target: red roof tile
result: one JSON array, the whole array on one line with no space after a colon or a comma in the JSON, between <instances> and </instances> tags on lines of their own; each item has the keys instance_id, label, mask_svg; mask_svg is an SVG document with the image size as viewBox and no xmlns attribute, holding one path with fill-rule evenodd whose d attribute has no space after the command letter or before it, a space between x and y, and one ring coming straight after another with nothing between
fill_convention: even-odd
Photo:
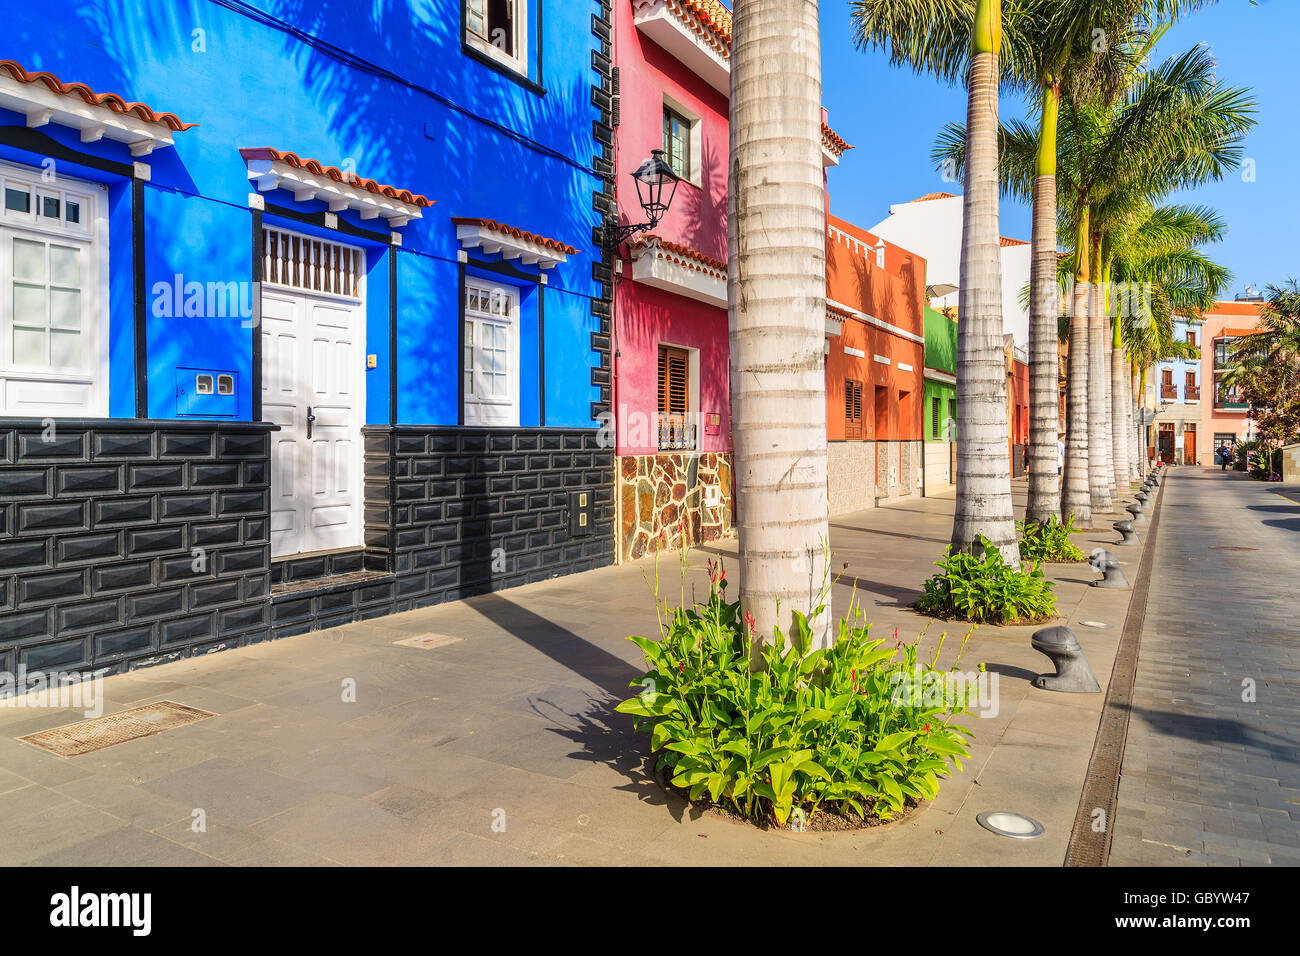
<instances>
[{"instance_id":1,"label":"red roof tile","mask_svg":"<svg viewBox=\"0 0 1300 956\"><path fill-rule=\"evenodd\" d=\"M691 16L726 46L730 47L732 36L732 13L718 0L676 0L684 12Z\"/></svg>"},{"instance_id":2,"label":"red roof tile","mask_svg":"<svg viewBox=\"0 0 1300 956\"><path fill-rule=\"evenodd\" d=\"M580 251L576 248L558 240L540 236L490 219L476 218L453 217L452 222L456 225L471 225L513 237L528 242L568 255L576 255Z\"/></svg>"},{"instance_id":3,"label":"red roof tile","mask_svg":"<svg viewBox=\"0 0 1300 956\"><path fill-rule=\"evenodd\" d=\"M703 266L725 274L727 270L727 263L682 245L661 238L653 234L648 234L632 243L634 248L643 248L653 243L657 243L660 249L680 259L689 260L683 264L694 263L689 267L696 268Z\"/></svg>"},{"instance_id":4,"label":"red roof tile","mask_svg":"<svg viewBox=\"0 0 1300 956\"><path fill-rule=\"evenodd\" d=\"M175 114L167 112L158 113L144 103L133 103L114 93L96 93L83 83L64 84L53 73L43 72L30 73L13 60L0 60L0 69L20 83L29 84L41 84L54 93L62 95L78 95L87 105L104 107L119 113L132 113L145 122L163 124L175 131L190 129L199 125L183 123Z\"/></svg>"},{"instance_id":5,"label":"red roof tile","mask_svg":"<svg viewBox=\"0 0 1300 956\"><path fill-rule=\"evenodd\" d=\"M374 194L379 194L398 201L422 207L428 207L434 204L427 197L361 177L354 173L345 173L337 168L324 165L313 159L304 159L292 152L282 152L269 147L240 148L240 155L247 160L267 160L284 163L295 168L304 169L316 175L322 175L340 183L363 189Z\"/></svg>"},{"instance_id":6,"label":"red roof tile","mask_svg":"<svg viewBox=\"0 0 1300 956\"><path fill-rule=\"evenodd\" d=\"M923 202L949 198L955 198L955 194L944 192L934 192L922 196L910 201L912 203Z\"/></svg>"},{"instance_id":7,"label":"red roof tile","mask_svg":"<svg viewBox=\"0 0 1300 956\"><path fill-rule=\"evenodd\" d=\"M823 122L822 125L822 131L823 143L839 154L854 148L833 131L829 125Z\"/></svg>"},{"instance_id":8,"label":"red roof tile","mask_svg":"<svg viewBox=\"0 0 1300 956\"><path fill-rule=\"evenodd\" d=\"M1012 247L1029 245L1029 242L1002 236L999 243L1001 247Z\"/></svg>"}]
</instances>

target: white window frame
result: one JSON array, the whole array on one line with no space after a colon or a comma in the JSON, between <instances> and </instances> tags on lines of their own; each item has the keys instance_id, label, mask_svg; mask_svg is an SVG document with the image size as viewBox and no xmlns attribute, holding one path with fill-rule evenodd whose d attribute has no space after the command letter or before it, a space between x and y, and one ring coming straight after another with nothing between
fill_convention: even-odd
<instances>
[{"instance_id":1,"label":"white window frame","mask_svg":"<svg viewBox=\"0 0 1300 956\"><path fill-rule=\"evenodd\" d=\"M702 189L702 121L699 115L674 98L664 93L662 106L676 114L685 121L689 129L689 166L683 179L685 182Z\"/></svg>"},{"instance_id":2,"label":"white window frame","mask_svg":"<svg viewBox=\"0 0 1300 956\"><path fill-rule=\"evenodd\" d=\"M0 161L0 414L23 417L108 416L109 341L109 235L104 186L17 164ZM13 299L13 241L14 237L71 245L81 249L81 310L82 364L79 368L16 366L13 359L14 306ZM5 189L11 186L26 188L34 200L32 209L24 213L5 208ZM39 214L40 197L58 198L61 218L56 222ZM66 222L66 203L71 200L80 204L80 223Z\"/></svg>"},{"instance_id":3,"label":"white window frame","mask_svg":"<svg viewBox=\"0 0 1300 956\"><path fill-rule=\"evenodd\" d=\"M528 28L529 0L508 0L515 8L513 45L516 52L513 56L495 45L489 37L482 36L471 29L470 22L473 16L470 9L476 5L482 8L482 18L486 29L488 0L461 0L464 21L464 40L468 45L527 78L528 72Z\"/></svg>"},{"instance_id":4,"label":"white window frame","mask_svg":"<svg viewBox=\"0 0 1300 956\"><path fill-rule=\"evenodd\" d=\"M481 328L489 325L504 329L506 336L507 369L506 398L478 398L477 389L464 389L464 421L466 425L519 427L520 421L520 288L511 285L467 275L461 291L465 341L458 359L459 386L463 389L466 372L471 372L473 382L477 385L482 366ZM505 296L510 303L509 318L471 313L467 305L471 288ZM465 349L473 355L473 369L466 369L465 362Z\"/></svg>"}]
</instances>

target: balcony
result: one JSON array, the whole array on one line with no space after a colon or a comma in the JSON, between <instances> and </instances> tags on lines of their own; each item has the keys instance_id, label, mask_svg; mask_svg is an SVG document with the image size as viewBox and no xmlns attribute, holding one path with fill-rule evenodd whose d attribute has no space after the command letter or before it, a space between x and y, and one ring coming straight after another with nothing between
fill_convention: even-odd
<instances>
[{"instance_id":1,"label":"balcony","mask_svg":"<svg viewBox=\"0 0 1300 956\"><path fill-rule=\"evenodd\" d=\"M1200 390L1198 386L1188 385L1185 388L1185 393L1184 402L1200 402Z\"/></svg>"},{"instance_id":2,"label":"balcony","mask_svg":"<svg viewBox=\"0 0 1300 956\"><path fill-rule=\"evenodd\" d=\"M1160 398L1163 400L1177 400L1177 389L1176 385L1170 384L1162 384L1160 390Z\"/></svg>"},{"instance_id":3,"label":"balcony","mask_svg":"<svg viewBox=\"0 0 1300 956\"><path fill-rule=\"evenodd\" d=\"M696 425L688 420L688 416L678 415L660 414L658 418L659 441L658 445L659 451L693 451L697 448Z\"/></svg>"},{"instance_id":4,"label":"balcony","mask_svg":"<svg viewBox=\"0 0 1300 956\"><path fill-rule=\"evenodd\" d=\"M1230 412L1242 412L1249 411L1250 407L1249 403L1232 400L1216 400L1214 407L1218 410Z\"/></svg>"}]
</instances>

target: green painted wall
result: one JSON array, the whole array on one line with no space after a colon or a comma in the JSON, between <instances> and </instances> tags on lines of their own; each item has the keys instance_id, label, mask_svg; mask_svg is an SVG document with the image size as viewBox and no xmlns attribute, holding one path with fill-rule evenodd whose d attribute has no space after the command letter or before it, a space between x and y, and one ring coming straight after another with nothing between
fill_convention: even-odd
<instances>
[{"instance_id":1,"label":"green painted wall","mask_svg":"<svg viewBox=\"0 0 1300 956\"><path fill-rule=\"evenodd\" d=\"M948 422L952 411L951 400L955 399L955 387L949 384L937 382L927 379L924 383L924 437L926 441L938 441L945 442L950 440L948 433ZM936 436L933 425L933 399L939 399L939 428Z\"/></svg>"},{"instance_id":2,"label":"green painted wall","mask_svg":"<svg viewBox=\"0 0 1300 956\"><path fill-rule=\"evenodd\" d=\"M925 366L955 374L957 351L957 327L956 322L926 305L924 311Z\"/></svg>"},{"instance_id":3,"label":"green painted wall","mask_svg":"<svg viewBox=\"0 0 1300 956\"><path fill-rule=\"evenodd\" d=\"M925 367L955 374L957 350L957 326L955 322L927 305L924 310L925 356ZM924 436L926 441L949 441L948 422L952 412L951 402L955 397L955 386L927 379L924 384ZM934 426L934 403L935 398L939 400L938 418L939 424L937 435Z\"/></svg>"}]
</instances>

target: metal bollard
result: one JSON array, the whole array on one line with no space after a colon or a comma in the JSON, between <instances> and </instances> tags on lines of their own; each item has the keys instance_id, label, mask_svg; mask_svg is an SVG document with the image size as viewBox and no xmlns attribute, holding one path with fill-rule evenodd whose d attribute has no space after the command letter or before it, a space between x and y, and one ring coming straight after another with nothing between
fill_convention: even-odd
<instances>
[{"instance_id":1,"label":"metal bollard","mask_svg":"<svg viewBox=\"0 0 1300 956\"><path fill-rule=\"evenodd\" d=\"M1142 524L1146 523L1148 520L1140 505L1136 504L1129 504L1124 509L1129 512L1132 517L1131 520L1135 527Z\"/></svg>"},{"instance_id":2,"label":"metal bollard","mask_svg":"<svg viewBox=\"0 0 1300 956\"><path fill-rule=\"evenodd\" d=\"M1100 549L1094 551L1090 559L1090 563L1097 572L1104 576L1100 579L1093 582L1092 586L1101 588L1114 589L1128 589L1130 585L1120 568L1120 563L1115 555L1108 551Z\"/></svg>"},{"instance_id":3,"label":"metal bollard","mask_svg":"<svg viewBox=\"0 0 1300 956\"><path fill-rule=\"evenodd\" d=\"M1116 543L1117 546L1140 545L1140 540L1133 528L1133 521L1127 519L1116 521L1113 525L1114 529L1122 535L1122 539Z\"/></svg>"},{"instance_id":4,"label":"metal bollard","mask_svg":"<svg viewBox=\"0 0 1300 956\"><path fill-rule=\"evenodd\" d=\"M1049 690L1077 693L1100 693L1100 687L1084 655L1077 637L1067 626L1055 626L1035 632L1031 638L1031 646L1051 660L1056 670L1056 674L1041 674L1036 677L1034 683L1036 687Z\"/></svg>"}]
</instances>

